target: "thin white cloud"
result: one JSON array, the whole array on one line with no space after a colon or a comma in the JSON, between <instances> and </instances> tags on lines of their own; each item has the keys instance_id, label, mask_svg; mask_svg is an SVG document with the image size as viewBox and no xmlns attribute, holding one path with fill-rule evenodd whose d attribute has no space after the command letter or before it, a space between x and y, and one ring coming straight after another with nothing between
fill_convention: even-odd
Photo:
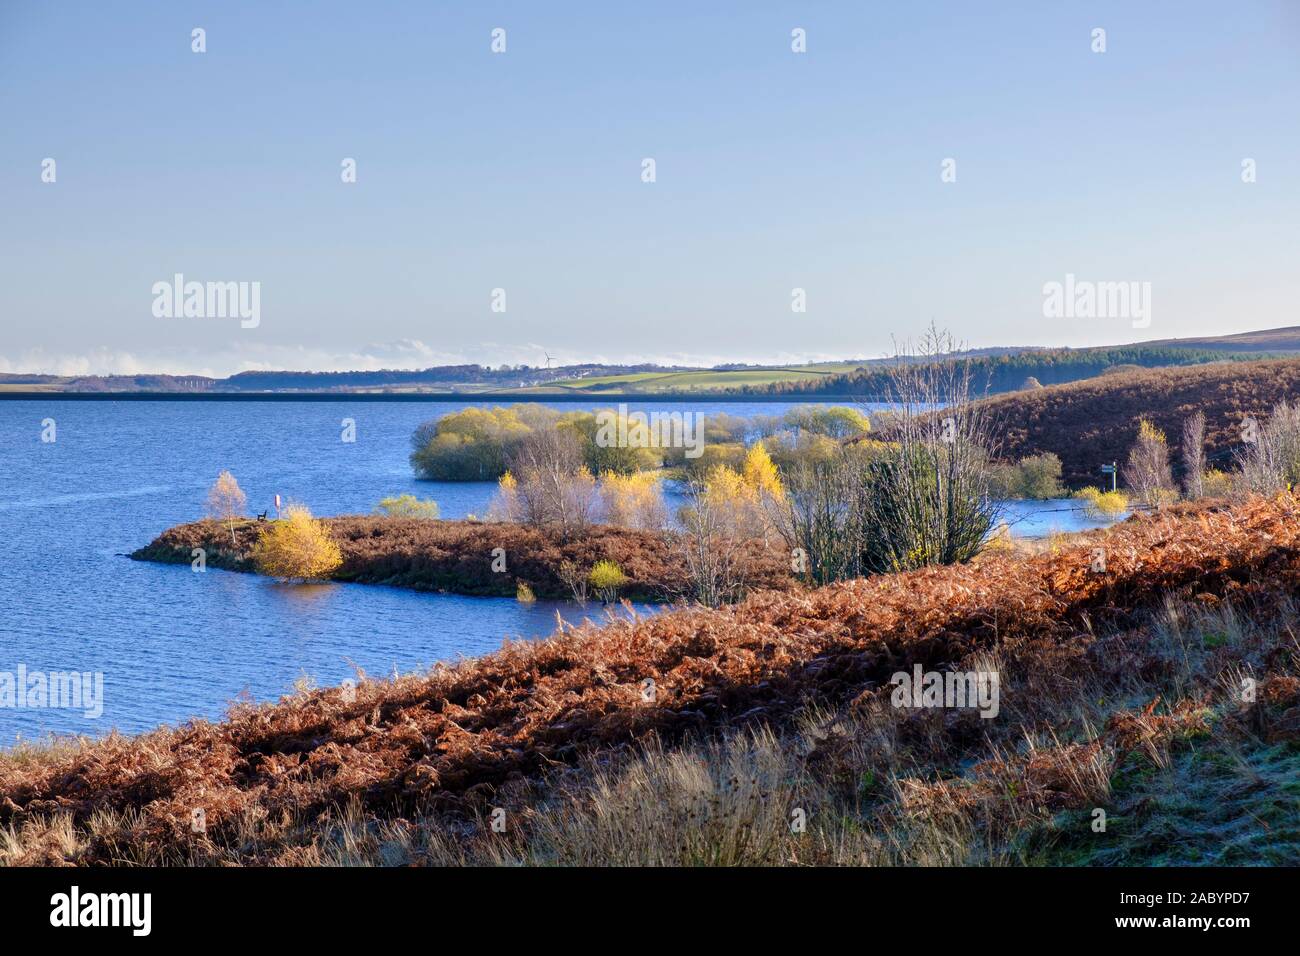
<instances>
[{"instance_id":1,"label":"thin white cloud","mask_svg":"<svg viewBox=\"0 0 1300 956\"><path fill-rule=\"evenodd\" d=\"M179 350L145 353L99 348L82 353L55 353L36 348L11 356L0 355L0 373L45 374L68 376L173 374L223 377L242 371L373 371L383 369L421 369L435 366L468 364L545 366L547 349L539 345L505 345L490 343L458 351L443 351L413 338L372 344L353 351L337 351L316 347L262 345L242 347L214 353ZM557 348L549 350L553 364L562 366L592 363L615 365L647 364L706 367L724 363L779 365L844 360L844 356L821 353L783 353L747 356L682 353L593 353Z\"/></svg>"}]
</instances>

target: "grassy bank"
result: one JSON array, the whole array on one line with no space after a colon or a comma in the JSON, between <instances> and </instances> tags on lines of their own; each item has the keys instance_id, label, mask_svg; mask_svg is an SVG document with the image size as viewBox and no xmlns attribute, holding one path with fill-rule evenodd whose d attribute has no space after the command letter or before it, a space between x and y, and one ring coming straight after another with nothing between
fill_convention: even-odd
<instances>
[{"instance_id":1,"label":"grassy bank","mask_svg":"<svg viewBox=\"0 0 1300 956\"><path fill-rule=\"evenodd\" d=\"M562 576L566 563L586 574L599 561L614 561L628 578L620 596L637 601L669 601L690 592L684 565L670 537L662 533L593 525L565 541L552 531L506 522L442 521L364 516L345 516L321 519L343 554L343 565L331 576L334 580L481 596L515 596L520 583L526 584L540 598L571 599L571 589ZM208 520L175 526L130 556L134 559L190 565L196 548L204 549L208 566L237 571L254 572L251 550L265 524L249 520L235 522L233 539L228 525ZM744 549L745 579L752 589L791 587L788 552L753 541ZM504 570L494 570L497 549L503 550Z\"/></svg>"},{"instance_id":2,"label":"grassy bank","mask_svg":"<svg viewBox=\"0 0 1300 956\"><path fill-rule=\"evenodd\" d=\"M1300 660L1291 595L1300 581L1300 502L1286 497L1234 506L1183 506L1127 523L1031 558L996 553L969 565L882 576L785 595L767 592L718 611L683 609L636 621L584 626L423 675L302 693L275 705L235 707L228 720L0 758L0 823L9 862L415 862L926 863L1297 862L1297 741L1300 730ZM1001 674L1001 711L992 721L970 711L891 707L889 675L915 665L994 670ZM188 824L195 807L206 812L207 831L195 835ZM505 833L486 826L493 808L505 810ZM789 830L796 808L807 814L804 833ZM1098 808L1108 812L1105 832L1092 829ZM1258 683L1251 700L1241 694L1245 675Z\"/></svg>"}]
</instances>

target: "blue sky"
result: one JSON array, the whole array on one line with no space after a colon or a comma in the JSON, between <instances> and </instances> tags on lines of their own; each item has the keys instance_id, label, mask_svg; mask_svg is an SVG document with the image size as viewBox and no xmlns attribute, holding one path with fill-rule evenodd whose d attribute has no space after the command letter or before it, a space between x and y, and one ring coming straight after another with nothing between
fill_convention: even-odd
<instances>
[{"instance_id":1,"label":"blue sky","mask_svg":"<svg viewBox=\"0 0 1300 956\"><path fill-rule=\"evenodd\" d=\"M1284 2L727 3L57 2L0 1L0 315L0 371L229 373L240 369L420 367L458 361L541 364L543 348L561 360L782 361L882 355L933 320L972 346L1099 344L1300 324L1300 4ZM1151 282L1151 322L1044 318L1042 285L1070 274L1098 281ZM260 282L261 322L153 316L151 286L180 272L190 280ZM206 29L207 53L191 52L192 28ZM790 31L806 29L807 53L792 53ZM357 183L341 183L340 163L355 158ZM806 289L807 313L790 311L794 287ZM506 29L506 53L489 49L494 27ZM1241 182L1242 159L1256 160L1257 182ZM956 159L957 182L941 182L943 159ZM1106 29L1106 53L1091 51L1093 28ZM43 159L56 160L57 182L41 182ZM656 160L656 182L641 182L644 157ZM506 312L490 310L494 288L506 289Z\"/></svg>"}]
</instances>

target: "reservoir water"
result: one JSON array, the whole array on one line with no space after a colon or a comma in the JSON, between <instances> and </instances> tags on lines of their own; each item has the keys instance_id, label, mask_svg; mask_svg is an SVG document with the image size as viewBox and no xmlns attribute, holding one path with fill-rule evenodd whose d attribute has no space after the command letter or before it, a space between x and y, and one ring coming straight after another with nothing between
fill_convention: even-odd
<instances>
[{"instance_id":1,"label":"reservoir water","mask_svg":"<svg viewBox=\"0 0 1300 956\"><path fill-rule=\"evenodd\" d=\"M223 468L234 472L254 512L273 507L274 494L306 503L318 515L370 512L384 496L407 492L437 500L446 519L483 513L495 487L492 483L429 483L415 480L408 463L410 434L419 423L471 404L394 402L207 402L65 401L0 401L0 691L6 674L103 673L102 713L91 718L82 710L0 705L0 746L53 733L99 736L113 729L133 733L194 718L217 719L233 699L276 700L304 676L324 686L355 676L358 668L373 676L408 671L497 649L505 638L538 638L554 631L556 612L572 622L604 613L596 606L441 595L362 585L283 585L257 576L131 561L125 556L171 525L202 518L207 489ZM1088 526L1066 504L1016 503L1014 531L1023 535ZM788 404L675 403L674 410L737 415L780 414ZM342 442L343 418L355 422L355 442ZM40 440L52 419L56 441Z\"/></svg>"}]
</instances>

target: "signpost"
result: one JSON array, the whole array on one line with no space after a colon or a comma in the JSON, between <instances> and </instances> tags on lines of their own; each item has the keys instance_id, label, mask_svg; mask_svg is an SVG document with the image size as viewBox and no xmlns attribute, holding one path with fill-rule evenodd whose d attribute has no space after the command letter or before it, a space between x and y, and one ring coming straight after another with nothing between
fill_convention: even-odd
<instances>
[{"instance_id":1,"label":"signpost","mask_svg":"<svg viewBox=\"0 0 1300 956\"><path fill-rule=\"evenodd\" d=\"M1113 462L1109 465L1103 464L1100 468L1102 475L1111 475L1111 492L1117 491L1117 462Z\"/></svg>"}]
</instances>

